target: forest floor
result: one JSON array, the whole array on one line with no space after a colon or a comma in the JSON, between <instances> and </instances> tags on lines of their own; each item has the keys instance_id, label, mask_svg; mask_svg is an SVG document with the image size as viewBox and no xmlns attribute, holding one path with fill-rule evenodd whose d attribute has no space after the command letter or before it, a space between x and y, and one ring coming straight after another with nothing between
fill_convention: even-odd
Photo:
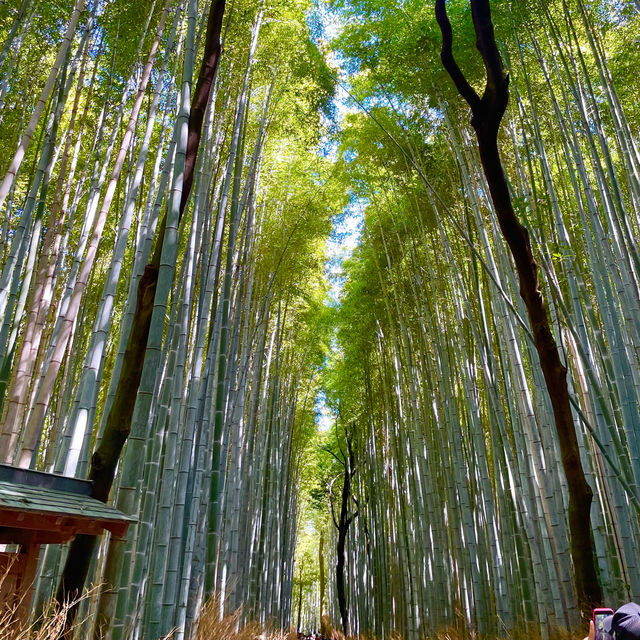
<instances>
[{"instance_id":1,"label":"forest floor","mask_svg":"<svg viewBox=\"0 0 640 640\"><path fill-rule=\"evenodd\" d=\"M292 629L288 630L266 629L258 623L250 622L241 627L241 610L220 618L220 601L213 597L203 608L192 640L379 640L371 635L347 636L335 628L325 619L325 635L301 634ZM0 640L56 640L60 638L69 605L62 607L52 604L39 620L27 628L20 630L16 628L16 622L11 622L14 611L8 608L0 612ZM434 635L422 636L422 640L541 640L543 634L520 631L515 631L499 636L483 636L457 629L446 628L439 631ZM581 640L585 634L580 632L554 631L546 635L554 640ZM404 640L400 634L393 634L391 640ZM162 640L171 640L173 633L169 633ZM84 597L92 595L87 592ZM1 585L3 576L0 576Z\"/></svg>"},{"instance_id":2,"label":"forest floor","mask_svg":"<svg viewBox=\"0 0 640 640\"><path fill-rule=\"evenodd\" d=\"M347 636L327 623L324 635L306 635L297 633L293 630L287 631L266 631L253 622L238 630L239 611L222 619L218 618L219 604L215 604L204 608L194 640L379 640L375 637L362 634L358 636ZM481 636L477 634L450 628L444 628L433 635L422 636L420 640L542 640L543 634L515 630L500 636ZM556 640L581 640L587 633L579 630L572 632L564 630L549 631L546 637ZM402 635L393 633L391 640L403 640Z\"/></svg>"}]
</instances>

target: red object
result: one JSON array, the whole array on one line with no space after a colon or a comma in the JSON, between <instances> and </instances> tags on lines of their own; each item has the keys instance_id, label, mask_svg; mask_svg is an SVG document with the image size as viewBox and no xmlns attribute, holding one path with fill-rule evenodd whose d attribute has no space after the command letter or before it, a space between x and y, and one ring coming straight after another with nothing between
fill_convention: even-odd
<instances>
[{"instance_id":1,"label":"red object","mask_svg":"<svg viewBox=\"0 0 640 640\"><path fill-rule=\"evenodd\" d=\"M609 608L597 608L593 610L593 620L596 630L598 630L597 618L604 616L613 615L614 611Z\"/></svg>"}]
</instances>

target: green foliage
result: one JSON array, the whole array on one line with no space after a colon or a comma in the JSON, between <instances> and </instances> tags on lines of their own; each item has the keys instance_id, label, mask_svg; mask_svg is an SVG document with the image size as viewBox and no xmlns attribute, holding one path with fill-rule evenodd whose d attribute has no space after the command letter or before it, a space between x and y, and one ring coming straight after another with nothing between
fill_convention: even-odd
<instances>
[{"instance_id":1,"label":"green foliage","mask_svg":"<svg viewBox=\"0 0 640 640\"><path fill-rule=\"evenodd\" d=\"M350 534L352 607L358 607L362 630L389 637L395 624L411 638L443 623L470 628L510 616L530 632L538 617L563 618L557 602L568 603L562 482L536 358L514 313L523 315L511 266L495 223L469 123L469 113L439 61L440 39L431 1L333 0L326 6L309 0L237 1L228 3L212 121L198 166L192 200L181 224L176 281L169 297L156 390L172 380L162 400L154 396L149 424L148 467L173 464L178 457L165 452L191 441L181 431L209 405L198 394L208 386L200 379L216 328L215 302L203 310L206 286L222 288L204 281L254 22L265 11L250 79L244 157L238 164L241 196L247 200L232 262L230 361L229 405L248 415L256 400L255 424L229 418L224 430L228 469L238 463L233 432L251 439L255 460L245 461L225 500L243 510L247 493L253 512L225 516L224 553L239 542L233 517L257 531L251 572L271 559L283 578L276 590L253 574L246 577L255 605L268 589L285 597L260 615L283 614L299 589L312 600L318 579L318 534L331 532L329 493L339 494L342 468L334 456L345 450L345 425L353 430L359 463L355 491L368 499ZM640 473L634 431L637 421L639 216L637 71L640 31L637 3L606 0L491 0L495 28L511 80L511 97L499 145L517 212L530 230L557 332L564 342L576 397L621 470L606 468L590 434L580 433L601 493L611 492L614 514L599 503L594 530L612 598L626 591L619 557L632 563L639 534L631 499L618 481L636 486ZM27 398L44 373L63 299L90 230L89 191L101 173L110 174L165 0L91 0L82 16L64 72L72 78L60 120L44 209L44 233L55 228L62 248L51 265L51 306L37 327L42 340ZM155 203L161 215L167 208L169 188L159 192L153 174L169 166L167 151L175 123L187 32L182 9L175 47L167 53L167 26L86 290L45 421L38 461L50 462L56 455L74 403L118 232L118 222L140 150L154 91L161 95L133 220L96 382L97 417L88 438L96 437L115 360L144 213ZM1 67L0 168L4 176L51 68L73 4L70 0L28 2L10 0L0 3L0 44L18 27ZM327 237L356 207L363 217L361 244L342 265L340 303L328 303ZM41 155L50 96L17 179L11 208L2 222L0 257L5 262ZM448 0L456 59L476 90L484 87L484 70L475 43L468 0ZM141 569L124 593L162 584L162 566L152 580ZM320 397L336 419L329 432L318 432L316 412ZM79 84L80 43L93 10L84 81ZM296 536L277 538L289 525L299 536L294 576L285 554ZM26 319L8 314L2 321L22 341ZM144 513L159 512L155 483L150 484ZM314 21L325 15L343 27L325 34ZM199 60L207 2L198 2ZM410 628L415 611L428 612L423 629ZM156 610L144 593L143 625ZM517 586L500 592L501 570ZM181 470L194 484L202 478L191 468ZM159 67L167 54L168 75L160 82ZM161 431L179 415L176 432ZM265 110L264 140L257 140ZM337 77L360 104L344 94ZM59 221L51 215L67 202ZM15 282L27 281L21 265ZM222 265L229 228L223 232Z\"/></svg>"},{"instance_id":2,"label":"green foliage","mask_svg":"<svg viewBox=\"0 0 640 640\"><path fill-rule=\"evenodd\" d=\"M469 110L439 63L441 38L433 13L433 3L337 0L330 5L344 26L330 44L346 73L345 83L362 106L349 102L340 138L338 159L365 211L362 243L345 267L345 284L338 313L335 348L324 375L328 404L358 425L359 439L370 448L365 492L378 506L370 511L380 544L374 561L358 548L359 579L366 580L371 569L383 602L371 607L365 598L358 602L358 614L374 624L399 624L415 638L412 597L430 604L449 583L452 610L469 594L446 581L420 595L420 567L427 563L426 583L430 583L440 548L447 547L445 567L458 566L477 592L482 581L463 556L469 548L492 563L494 539L484 537L487 513L471 524L482 493L495 502L500 562L504 561L502 536L514 522L527 519L502 491L514 491L519 500L535 499L524 485L526 473L548 479L548 458L526 466L521 453L530 446L530 427L548 455L557 448L535 355L514 314L525 315L518 294L518 286L492 211L469 119ZM598 361L608 311L601 310L603 265L593 257L601 250L615 263L628 251L635 256L635 230L626 237L624 248L609 255L609 234L619 226L612 209L630 212L630 225L637 230L639 203L634 195L637 160L625 161L626 127L636 139L638 106L631 95L630 60L637 60L638 3L559 1L530 3L494 0L491 6L496 35L511 79L509 109L501 131L500 150L518 214L530 231L557 333L566 343L573 382L582 389L581 406L595 423L603 399L594 378L584 381L585 368L607 366L586 361L575 349L586 348ZM447 1L454 37L454 54L465 76L479 93L485 85L485 73L475 42L468 0ZM503 602L487 576L489 595L478 598L469 625L490 630L501 606L526 618L535 615L529 604ZM395 603L407 602L407 609L386 619L380 608L393 597ZM588 458L600 456L580 422L576 422ZM392 585L380 577L380 556L387 554ZM522 568L530 561L520 547L513 560ZM518 469L522 479L503 477L505 465ZM447 605L427 617L423 634ZM538 593L537 607L555 607ZM380 521L381 511L393 521L388 530ZM528 598L535 588L525 581L521 585ZM539 538L528 534L531 554ZM410 589L402 582L407 572L412 575ZM540 585L556 579L552 569ZM421 527L429 527L427 539L421 537ZM557 520L566 527L564 510Z\"/></svg>"}]
</instances>

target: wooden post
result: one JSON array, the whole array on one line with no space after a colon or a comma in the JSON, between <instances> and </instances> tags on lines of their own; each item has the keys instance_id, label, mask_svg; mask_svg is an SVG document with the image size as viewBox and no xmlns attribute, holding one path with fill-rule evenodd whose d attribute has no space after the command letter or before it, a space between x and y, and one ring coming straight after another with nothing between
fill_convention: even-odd
<instances>
[{"instance_id":1,"label":"wooden post","mask_svg":"<svg viewBox=\"0 0 640 640\"><path fill-rule=\"evenodd\" d=\"M24 544L19 547L19 552L0 552L0 622L9 628L8 635L2 637L10 640L18 635L21 629L25 628L28 624L33 589L40 548L40 544Z\"/></svg>"}]
</instances>

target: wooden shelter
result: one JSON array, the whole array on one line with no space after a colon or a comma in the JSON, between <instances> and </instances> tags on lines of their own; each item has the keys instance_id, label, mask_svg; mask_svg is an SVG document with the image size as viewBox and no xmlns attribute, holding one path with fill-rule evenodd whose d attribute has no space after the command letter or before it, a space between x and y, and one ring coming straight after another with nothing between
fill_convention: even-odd
<instances>
[{"instance_id":1,"label":"wooden shelter","mask_svg":"<svg viewBox=\"0 0 640 640\"><path fill-rule=\"evenodd\" d=\"M7 624L10 610L16 629L28 620L34 581L41 544L65 544L79 534L99 535L105 530L117 536L125 535L131 519L115 509L91 497L91 482L54 474L39 472L0 464L0 620Z\"/></svg>"}]
</instances>

